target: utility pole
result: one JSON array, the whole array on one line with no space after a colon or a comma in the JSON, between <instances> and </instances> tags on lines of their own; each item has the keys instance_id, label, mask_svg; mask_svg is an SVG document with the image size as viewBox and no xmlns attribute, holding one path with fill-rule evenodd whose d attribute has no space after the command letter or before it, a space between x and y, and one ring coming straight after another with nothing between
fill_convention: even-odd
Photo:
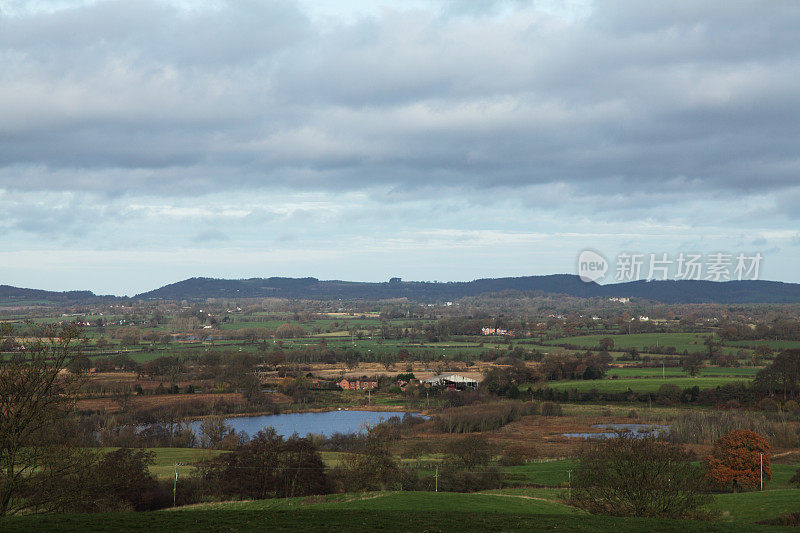
<instances>
[{"instance_id":1,"label":"utility pole","mask_svg":"<svg viewBox=\"0 0 800 533\"><path fill-rule=\"evenodd\" d=\"M664 362L662 362L662 379L665 379L665 369Z\"/></svg>"},{"instance_id":2,"label":"utility pole","mask_svg":"<svg viewBox=\"0 0 800 533\"><path fill-rule=\"evenodd\" d=\"M371 391L372 390L368 389L368 405L371 405Z\"/></svg>"},{"instance_id":3,"label":"utility pole","mask_svg":"<svg viewBox=\"0 0 800 533\"><path fill-rule=\"evenodd\" d=\"M438 472L438 465L436 465L435 470L434 479L435 477L435 492L438 492L438 479L439 475Z\"/></svg>"},{"instance_id":4,"label":"utility pole","mask_svg":"<svg viewBox=\"0 0 800 533\"><path fill-rule=\"evenodd\" d=\"M173 496L173 507L177 506L176 505L176 496L178 476L179 476L178 471L178 466L182 466L185 464L181 463L174 463L174 473Z\"/></svg>"},{"instance_id":5,"label":"utility pole","mask_svg":"<svg viewBox=\"0 0 800 533\"><path fill-rule=\"evenodd\" d=\"M760 491L763 491L763 453L760 453Z\"/></svg>"},{"instance_id":6,"label":"utility pole","mask_svg":"<svg viewBox=\"0 0 800 533\"><path fill-rule=\"evenodd\" d=\"M568 500L571 500L571 470L568 470Z\"/></svg>"}]
</instances>

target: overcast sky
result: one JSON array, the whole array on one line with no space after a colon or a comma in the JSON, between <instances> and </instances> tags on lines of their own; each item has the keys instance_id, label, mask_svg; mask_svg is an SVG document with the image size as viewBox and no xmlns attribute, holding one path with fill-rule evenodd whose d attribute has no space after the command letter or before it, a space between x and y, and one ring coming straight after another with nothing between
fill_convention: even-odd
<instances>
[{"instance_id":1,"label":"overcast sky","mask_svg":"<svg viewBox=\"0 0 800 533\"><path fill-rule=\"evenodd\" d=\"M610 258L622 251L649 253L763 253L761 279L800 281L800 1L494 1L486 0L230 1L0 1L0 284L130 295L193 276L240 277L299 276L376 281L398 276L411 280L468 280L473 278L575 272L576 255L588 246Z\"/></svg>"}]
</instances>

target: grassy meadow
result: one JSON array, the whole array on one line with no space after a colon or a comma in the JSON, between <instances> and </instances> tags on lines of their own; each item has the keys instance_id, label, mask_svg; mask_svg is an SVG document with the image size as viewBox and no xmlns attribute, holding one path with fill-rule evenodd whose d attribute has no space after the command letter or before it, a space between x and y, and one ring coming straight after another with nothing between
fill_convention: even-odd
<instances>
[{"instance_id":1,"label":"grassy meadow","mask_svg":"<svg viewBox=\"0 0 800 533\"><path fill-rule=\"evenodd\" d=\"M15 517L0 519L0 531L152 531L156 530L217 532L242 531L297 531L301 530L328 531L356 530L387 531L612 531L620 532L659 531L691 532L710 531L726 532L741 531L780 531L786 528L754 525L753 521L787 512L798 500L790 490L726 495L717 498L713 506L722 516L716 521L699 521L612 517L591 515L557 501L563 492L488 491L483 493L385 492L205 504L147 513L64 514Z\"/></svg>"}]
</instances>

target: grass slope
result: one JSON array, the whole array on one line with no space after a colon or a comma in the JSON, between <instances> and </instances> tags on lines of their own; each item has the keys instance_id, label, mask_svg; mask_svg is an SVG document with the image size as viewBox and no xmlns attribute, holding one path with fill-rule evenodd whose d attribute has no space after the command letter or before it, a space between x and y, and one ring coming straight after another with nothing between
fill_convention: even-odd
<instances>
[{"instance_id":1,"label":"grass slope","mask_svg":"<svg viewBox=\"0 0 800 533\"><path fill-rule=\"evenodd\" d=\"M722 494L716 495L716 502L710 507L722 513L721 520L743 523L747 523L775 517L787 513L800 511L800 489L780 489L778 490L768 490L761 492L753 492Z\"/></svg>"},{"instance_id":2,"label":"grass slope","mask_svg":"<svg viewBox=\"0 0 800 533\"><path fill-rule=\"evenodd\" d=\"M230 531L368 531L573 531L613 531L619 533L646 531L672 531L686 533L705 531L741 531L741 523L605 517L589 515L552 501L545 501L512 495L437 493L381 493L211 504L150 513L66 514L13 517L0 520L0 531L158 531L162 530L215 532ZM747 524L748 530L778 531L778 528L760 527Z\"/></svg>"}]
</instances>

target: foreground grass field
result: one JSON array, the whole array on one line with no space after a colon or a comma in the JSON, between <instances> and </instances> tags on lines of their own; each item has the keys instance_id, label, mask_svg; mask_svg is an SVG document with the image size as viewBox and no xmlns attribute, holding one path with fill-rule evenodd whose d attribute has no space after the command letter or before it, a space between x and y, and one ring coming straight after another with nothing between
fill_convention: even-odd
<instances>
[{"instance_id":1,"label":"foreground grass field","mask_svg":"<svg viewBox=\"0 0 800 533\"><path fill-rule=\"evenodd\" d=\"M46 515L15 517L0 520L0 531L202 531L206 532L239 531L404 531L610 531L619 532L660 531L691 532L710 531L731 532L745 529L753 531L778 531L787 529L753 525L737 517L713 522L593 516L546 498L547 494L542 492L537 496L520 493L478 493L474 494L411 492L403 493L383 492L375 493L210 504L149 513L125 513Z\"/></svg>"},{"instance_id":2,"label":"foreground grass field","mask_svg":"<svg viewBox=\"0 0 800 533\"><path fill-rule=\"evenodd\" d=\"M714 503L711 507L721 513L720 520L741 523L752 522L775 517L782 514L800 511L800 489L781 489L779 490L769 490L762 492L754 492L723 494L717 495Z\"/></svg>"}]
</instances>

